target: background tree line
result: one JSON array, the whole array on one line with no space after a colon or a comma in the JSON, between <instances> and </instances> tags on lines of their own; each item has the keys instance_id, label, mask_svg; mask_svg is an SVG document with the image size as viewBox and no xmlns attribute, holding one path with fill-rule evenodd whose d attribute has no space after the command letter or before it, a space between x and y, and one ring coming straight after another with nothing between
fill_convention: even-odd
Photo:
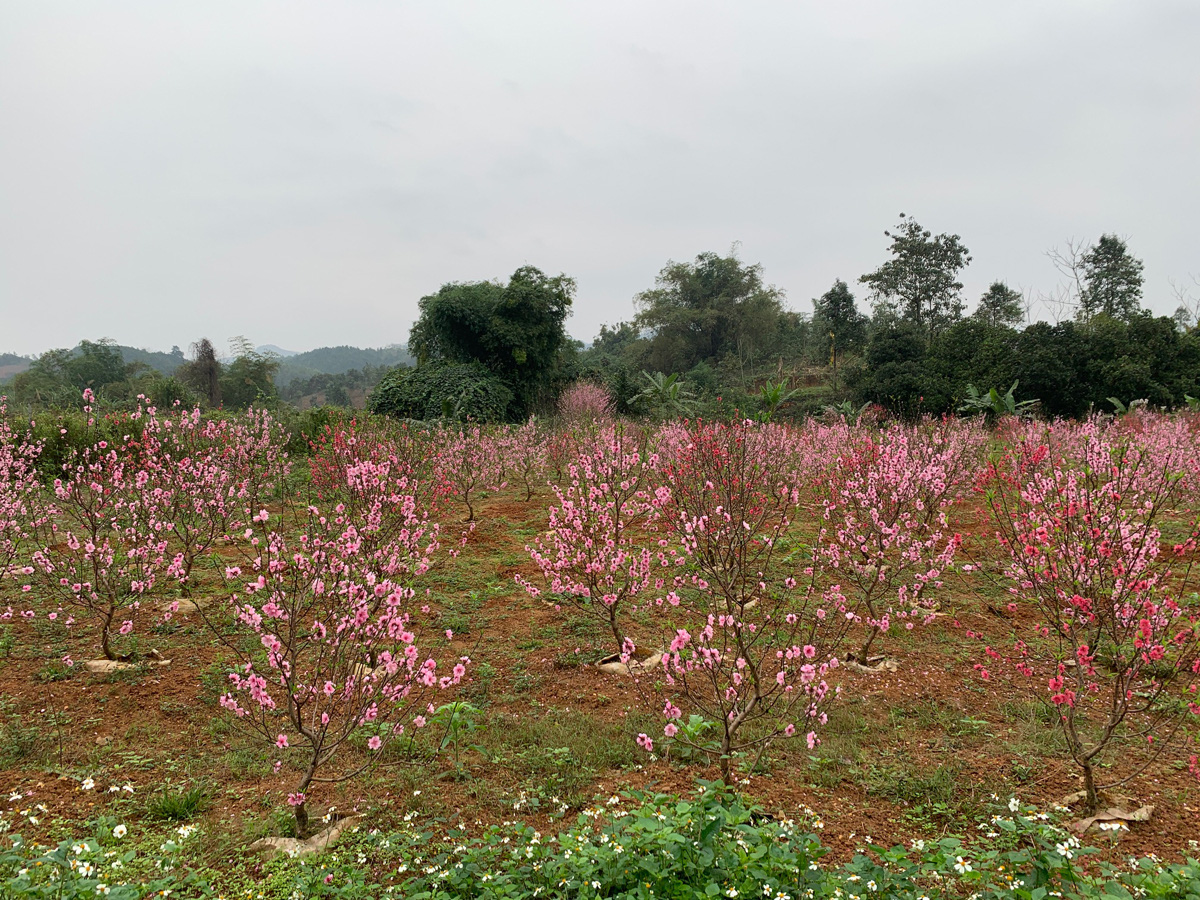
<instances>
[{"instance_id":1,"label":"background tree line","mask_svg":"<svg viewBox=\"0 0 1200 900\"><path fill-rule=\"evenodd\" d=\"M975 393L1014 388L1015 399L1036 400L1044 415L1079 416L1094 408L1112 410L1111 397L1126 405L1137 398L1162 407L1182 406L1188 396L1200 395L1200 304L1186 292L1177 292L1179 307L1174 317L1155 316L1143 307L1143 266L1120 237L1106 233L1093 245L1072 244L1049 255L1068 278L1058 291L1035 299L1059 314L1060 321L1026 323L1035 300L996 279L976 301L970 314L960 275L972 259L959 234L934 234L903 213L897 228L887 231L889 259L857 279L869 311L862 311L849 283L839 278L814 304L810 318L786 309L781 290L763 283L761 267L741 263L735 251L724 257L704 252L692 263L668 263L654 288L636 297L637 315L630 321L604 327L590 349L578 357L582 374L604 379L624 411L635 412L647 399L648 372L674 373L696 412L761 412L784 385L789 400L780 414L808 414L829 405L877 403L901 415L955 412Z\"/></svg>"},{"instance_id":2,"label":"background tree line","mask_svg":"<svg viewBox=\"0 0 1200 900\"><path fill-rule=\"evenodd\" d=\"M274 379L280 361L272 354L259 352L243 337L230 340L230 357L220 360L211 342L205 337L191 346L192 356L190 360L176 346L171 354L148 353L121 347L111 340L83 341L74 349L58 349L45 352L32 361L26 369L13 376L10 386L3 389L15 405L37 408L75 408L84 389L90 388L102 404L130 405L142 394L159 406L168 406L176 402L237 409L278 399Z\"/></svg>"},{"instance_id":3,"label":"background tree line","mask_svg":"<svg viewBox=\"0 0 1200 900\"><path fill-rule=\"evenodd\" d=\"M524 265L507 281L453 282L422 298L407 344L372 350L349 347L323 348L283 359L235 337L224 360L206 338L169 354L147 353L100 340L42 354L5 389L17 404L72 405L86 386L111 403L129 402L142 392L161 405L175 401L233 408L279 400L299 405L362 405L398 417L516 421L551 410L561 389L580 378L604 383L623 414L801 415L839 404L877 403L903 415L954 412L974 394L1012 389L1016 400L1035 400L1047 415L1079 416L1094 408L1141 399L1168 408L1200 393L1200 301L1180 290L1175 317L1155 316L1143 307L1143 265L1113 233L1048 253L1065 278L1057 290L1037 298L1059 321L1027 323L1035 300L997 279L976 299L971 314L960 276L972 259L959 234L935 234L901 213L897 227L886 231L888 256L877 268L851 281L837 279L806 314L788 308L783 290L765 281L762 267L739 260L736 244L726 255L704 251L691 262L667 262L651 287L636 295L634 317L602 328L588 348L568 335L565 327L576 293L575 280Z\"/></svg>"}]
</instances>

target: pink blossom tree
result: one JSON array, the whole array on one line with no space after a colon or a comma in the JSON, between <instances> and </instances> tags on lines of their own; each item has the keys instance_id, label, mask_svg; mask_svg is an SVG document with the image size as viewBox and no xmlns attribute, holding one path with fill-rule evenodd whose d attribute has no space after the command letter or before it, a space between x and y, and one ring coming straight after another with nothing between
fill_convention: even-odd
<instances>
[{"instance_id":1,"label":"pink blossom tree","mask_svg":"<svg viewBox=\"0 0 1200 900\"><path fill-rule=\"evenodd\" d=\"M273 493L288 471L282 431L261 411L235 418L203 419L199 408L174 410L164 416L151 406L134 414L143 421L135 457L148 477L139 489L141 503L155 519L166 524L176 576L186 597L191 595L193 566L232 532L240 530L261 505L264 497Z\"/></svg>"},{"instance_id":2,"label":"pink blossom tree","mask_svg":"<svg viewBox=\"0 0 1200 900\"><path fill-rule=\"evenodd\" d=\"M815 561L826 579L838 584L849 599L855 616L867 626L867 634L853 658L866 665L875 641L899 619L908 628L930 616L933 604L931 595L961 543L961 537L949 530L947 508L971 488L975 462L985 439L981 430L970 424L926 422L921 429L896 425L880 434L861 433L855 441L844 443L835 467L825 473L817 488L823 496L822 524L815 542Z\"/></svg>"},{"instance_id":3,"label":"pink blossom tree","mask_svg":"<svg viewBox=\"0 0 1200 900\"><path fill-rule=\"evenodd\" d=\"M328 506L347 499L346 491L354 492L348 471L366 462L387 465L389 479L405 479L408 485L419 491L414 496L415 503L435 518L450 489L448 485L436 477L436 443L429 431L404 423L378 417L362 421L356 418L328 426L310 443L311 451L309 458L310 478L319 502Z\"/></svg>"},{"instance_id":4,"label":"pink blossom tree","mask_svg":"<svg viewBox=\"0 0 1200 900\"><path fill-rule=\"evenodd\" d=\"M544 480L549 454L549 435L532 416L524 425L507 428L498 439L500 452L506 461L506 467L525 489L525 501L528 502L532 497L535 485L540 479Z\"/></svg>"},{"instance_id":5,"label":"pink blossom tree","mask_svg":"<svg viewBox=\"0 0 1200 900\"><path fill-rule=\"evenodd\" d=\"M674 630L663 658L665 737L678 742L690 742L676 722L691 709L718 725L721 776L730 784L732 755L753 752L756 761L776 740L799 737L814 747L819 727L826 722L825 707L835 694L826 678L839 664L838 650L849 628L844 599L836 589L819 590L812 568L784 558L781 550L799 494L775 465L775 460L753 422L728 425L693 425L688 442L677 445L655 498L663 527L670 529L679 545L671 553L676 570L671 589L661 598L662 620ZM653 748L653 739L643 735L638 741L647 749Z\"/></svg>"},{"instance_id":6,"label":"pink blossom tree","mask_svg":"<svg viewBox=\"0 0 1200 900\"><path fill-rule=\"evenodd\" d=\"M560 421L568 427L573 427L595 423L605 424L611 421L616 403L609 391L602 385L592 381L580 380L568 386L559 396L557 404L557 411Z\"/></svg>"},{"instance_id":7,"label":"pink blossom tree","mask_svg":"<svg viewBox=\"0 0 1200 900\"><path fill-rule=\"evenodd\" d=\"M993 461L986 497L1007 562L1004 571L1016 604L1033 613L1032 621L1018 616L1011 649L987 647L987 661L977 666L985 679L998 670L1017 675L1054 709L1066 750L1082 774L1088 812L1098 808L1100 793L1129 779L1130 775L1102 785L1096 765L1122 742L1149 746L1150 752L1134 775L1170 746L1200 714L1197 687L1200 676L1200 606L1187 578L1195 553L1195 522L1184 542L1163 547L1159 524L1196 485L1187 473L1197 455L1194 443L1169 442L1167 433L1138 434L1090 422L1080 425L1030 426L1016 444Z\"/></svg>"},{"instance_id":8,"label":"pink blossom tree","mask_svg":"<svg viewBox=\"0 0 1200 900\"><path fill-rule=\"evenodd\" d=\"M21 548L25 539L38 523L38 493L40 489L36 467L40 446L15 432L7 418L6 398L0 395L0 580L18 573L14 569L22 561Z\"/></svg>"},{"instance_id":9,"label":"pink blossom tree","mask_svg":"<svg viewBox=\"0 0 1200 900\"><path fill-rule=\"evenodd\" d=\"M611 631L617 653L627 646L627 607L645 593L653 579L653 542L646 528L653 512L652 471L655 461L642 436L619 424L603 426L582 440L578 456L566 465L567 485L554 487L557 502L550 507L548 532L526 548L543 575L543 589L518 576L517 581L535 598L545 589L587 615L597 618Z\"/></svg>"},{"instance_id":10,"label":"pink blossom tree","mask_svg":"<svg viewBox=\"0 0 1200 900\"><path fill-rule=\"evenodd\" d=\"M247 565L227 569L229 582L243 586L230 600L235 628L230 632L222 621L208 620L236 662L221 702L236 725L267 744L293 751L301 757L301 773L289 797L299 835L308 834L307 798L312 784L345 781L371 766L387 743L409 727L423 727L431 695L461 682L469 660L464 656L441 668L422 634L413 606L414 581L427 570L429 545L419 527L406 536L397 535L384 551L369 554L354 524L339 516L327 518L311 507L307 526L296 540L272 528L265 510L256 517L246 536ZM334 759L356 735L369 734L366 758L338 767ZM407 562L381 568L381 559Z\"/></svg>"},{"instance_id":11,"label":"pink blossom tree","mask_svg":"<svg viewBox=\"0 0 1200 900\"><path fill-rule=\"evenodd\" d=\"M473 522L475 513L472 495L483 489L499 490L503 485L503 463L498 443L489 432L478 425L452 429L443 429L435 439L440 447L436 457L436 469L439 480L446 484L454 496L468 508L467 522Z\"/></svg>"},{"instance_id":12,"label":"pink blossom tree","mask_svg":"<svg viewBox=\"0 0 1200 900\"><path fill-rule=\"evenodd\" d=\"M160 574L178 575L178 561L167 562L168 530L144 496L151 475L134 463L134 454L110 446L105 440L97 440L93 445L72 455L64 465L62 475L54 480L52 504L41 514L36 532L37 548L31 556L34 584L41 599L51 607L70 611L69 625L79 616L99 627L102 652L107 660L121 659L113 647L114 632L124 636L134 631L133 614L153 589ZM84 391L89 427L93 427L91 390Z\"/></svg>"}]
</instances>

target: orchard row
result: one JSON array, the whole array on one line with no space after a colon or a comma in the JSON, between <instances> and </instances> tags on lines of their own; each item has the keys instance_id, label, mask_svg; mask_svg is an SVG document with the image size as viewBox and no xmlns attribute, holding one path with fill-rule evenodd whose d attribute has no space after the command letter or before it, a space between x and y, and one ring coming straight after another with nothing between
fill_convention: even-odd
<instances>
[{"instance_id":1,"label":"orchard row","mask_svg":"<svg viewBox=\"0 0 1200 900\"><path fill-rule=\"evenodd\" d=\"M20 626L46 623L85 632L112 664L135 657L139 624L186 608L202 617L226 651L228 681L219 704L244 732L303 763L290 797L300 834L308 833L306 800L312 785L353 777L372 761L340 750L364 739L370 755L417 727L467 678L471 663L433 623L436 602L425 577L445 556L465 552L480 493L520 482L527 500L548 483L552 494L545 531L528 548L532 567L519 581L531 596L596 617L611 636L612 666L632 680L641 702L662 718L661 732L637 736L646 752L661 744L714 752L729 784L735 759L756 760L780 739L815 743L843 686L841 666L869 673L886 660L890 630L928 627L937 619L947 573L975 569L1005 585L1012 640L999 647L980 643L975 675L1018 681L1053 707L1066 751L1083 776L1089 809L1098 804L1097 766L1125 739L1184 756L1196 773L1195 734L1200 718L1200 609L1194 565L1200 501L1200 438L1193 419L1138 412L1115 420L1039 423L1009 417L990 429L980 420L951 419L881 425L811 420L799 427L748 422L675 422L654 426L582 416L550 428L534 421L520 427L425 426L374 419L331 426L313 442L306 473L294 471L283 429L264 411L211 419L194 410L141 408L121 422L121 439L106 439L85 405L95 438L74 451L53 480L38 473L40 446L0 419L0 618ZM967 539L955 528L982 509L988 523Z\"/></svg>"}]
</instances>

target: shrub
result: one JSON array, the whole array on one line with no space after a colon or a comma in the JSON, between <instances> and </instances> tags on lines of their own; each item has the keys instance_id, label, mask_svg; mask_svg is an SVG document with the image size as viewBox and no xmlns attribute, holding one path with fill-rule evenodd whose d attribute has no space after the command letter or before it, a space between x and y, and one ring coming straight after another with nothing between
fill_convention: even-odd
<instances>
[{"instance_id":1,"label":"shrub","mask_svg":"<svg viewBox=\"0 0 1200 900\"><path fill-rule=\"evenodd\" d=\"M444 417L488 423L503 421L513 398L512 392L504 383L478 364L432 364L413 369L397 368L386 374L368 398L368 409L373 412L399 418L426 420Z\"/></svg>"},{"instance_id":2,"label":"shrub","mask_svg":"<svg viewBox=\"0 0 1200 900\"><path fill-rule=\"evenodd\" d=\"M238 727L268 747L288 749L299 758L303 772L289 798L299 835L306 836L309 822L305 795L312 783L345 781L366 769L390 740L404 732L407 723L424 728L423 709L432 692L460 683L467 659L453 663L449 674L438 675L438 661L423 651L427 645L409 608L415 593L412 583L427 571L437 540L409 497L408 502L391 508L406 526L390 534L384 547L362 539L359 532L378 519L378 505L367 511L366 521L339 513L329 520L312 506L304 532L294 541L269 526L266 510L255 517L244 546L248 570L233 565L225 571L229 583L242 585L243 594L229 600L236 624L235 638L229 637L219 621L205 617L237 661L229 676L229 690L219 700ZM365 730L370 733L368 761L334 770L336 752Z\"/></svg>"},{"instance_id":3,"label":"shrub","mask_svg":"<svg viewBox=\"0 0 1200 900\"><path fill-rule=\"evenodd\" d=\"M761 444L762 430L748 422L729 426L698 425L664 468L663 485L654 493L663 528L671 530L681 549L673 552L678 571L666 596L657 600L663 625L674 630L661 663L666 692L664 736L697 751L709 748L709 741L694 742L679 725L692 710L717 724L721 774L729 784L732 754L753 753L755 762L776 739L801 738L812 748L817 740L816 730L826 722L825 704L835 695L825 676L839 665L838 650L848 628L844 599L834 587L822 593L803 572L798 579L779 563L780 546L800 494L776 468L774 455ZM651 751L654 739L641 734L638 744Z\"/></svg>"},{"instance_id":4,"label":"shrub","mask_svg":"<svg viewBox=\"0 0 1200 900\"><path fill-rule=\"evenodd\" d=\"M526 548L541 572L546 589L558 599L597 619L612 632L615 653L623 651L626 640L626 606L636 601L653 584L651 548L643 529L652 512L652 490L647 485L655 460L636 434L619 425L606 427L580 441L579 453L567 466L568 484L554 487L556 502L550 509L548 531ZM542 590L518 575L516 580L535 598Z\"/></svg>"}]
</instances>

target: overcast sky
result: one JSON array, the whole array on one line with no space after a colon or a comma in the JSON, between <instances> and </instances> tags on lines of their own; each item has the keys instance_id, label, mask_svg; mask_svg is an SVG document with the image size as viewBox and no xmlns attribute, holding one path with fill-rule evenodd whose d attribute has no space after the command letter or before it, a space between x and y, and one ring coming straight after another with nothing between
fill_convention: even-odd
<instances>
[{"instance_id":1,"label":"overcast sky","mask_svg":"<svg viewBox=\"0 0 1200 900\"><path fill-rule=\"evenodd\" d=\"M753 2L517 2L213 2L0 0L0 351L31 353L105 336L153 350L235 335L296 350L341 343L372 347L405 341L420 298L446 282L505 278L524 263L579 281L570 332L589 341L602 323L624 319L666 262L741 243L741 253L802 312L838 277L852 282L887 259L886 229L905 211L934 232L959 233L975 259L963 278L972 302L993 279L1048 292L1060 280L1044 251L1115 231L1146 264L1146 302L1159 314L1175 310L1170 284L1200 274L1200 1L1064 2Z\"/></svg>"}]
</instances>

